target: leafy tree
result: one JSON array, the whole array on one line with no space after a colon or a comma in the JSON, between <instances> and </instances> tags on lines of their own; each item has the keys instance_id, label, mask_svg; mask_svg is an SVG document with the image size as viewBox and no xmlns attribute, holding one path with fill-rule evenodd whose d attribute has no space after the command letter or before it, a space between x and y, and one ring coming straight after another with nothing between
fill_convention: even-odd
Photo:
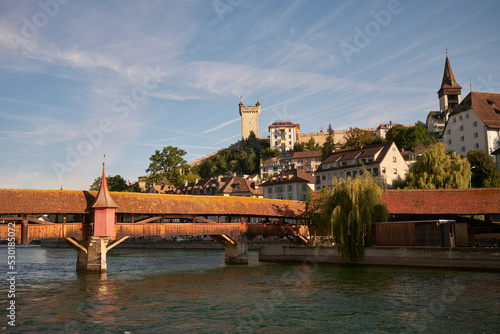
<instances>
[{"instance_id":1,"label":"leafy tree","mask_svg":"<svg viewBox=\"0 0 500 334\"><path fill-rule=\"evenodd\" d=\"M302 152L306 151L306 143L302 142L295 142L294 146L293 148L294 152Z\"/></svg>"},{"instance_id":2,"label":"leafy tree","mask_svg":"<svg viewBox=\"0 0 500 334\"><path fill-rule=\"evenodd\" d=\"M419 145L430 145L435 142L434 137L428 131L423 122L418 121L415 126L409 127L399 124L394 125L391 129L389 129L386 135L387 141L394 141L396 145L399 149L411 150L415 147Z\"/></svg>"},{"instance_id":3,"label":"leafy tree","mask_svg":"<svg viewBox=\"0 0 500 334\"><path fill-rule=\"evenodd\" d=\"M345 136L346 142L345 146L348 148L360 148L371 144L374 138L373 138L368 130L361 129L357 128L352 128L352 127L346 132Z\"/></svg>"},{"instance_id":4,"label":"leafy tree","mask_svg":"<svg viewBox=\"0 0 500 334\"><path fill-rule=\"evenodd\" d=\"M266 160L272 158L277 157L281 155L281 150L268 147L268 148L263 149L261 152L261 156L263 160Z\"/></svg>"},{"instance_id":5,"label":"leafy tree","mask_svg":"<svg viewBox=\"0 0 500 334\"><path fill-rule=\"evenodd\" d=\"M401 124L395 124L392 128L387 131L386 136L386 140L389 141L396 141L396 137L398 136L399 132L404 131L406 130L406 126L405 126Z\"/></svg>"},{"instance_id":6,"label":"leafy tree","mask_svg":"<svg viewBox=\"0 0 500 334\"><path fill-rule=\"evenodd\" d=\"M316 143L315 139L312 136L307 143L306 146L306 151L316 151L321 150L321 147L319 143Z\"/></svg>"},{"instance_id":7,"label":"leafy tree","mask_svg":"<svg viewBox=\"0 0 500 334\"><path fill-rule=\"evenodd\" d=\"M468 188L470 176L471 175L469 162L464 158L452 151L447 153L445 150L445 144L441 143L434 143L429 150L423 152L422 156L418 157L416 162L411 167L405 181L405 187L412 189L453 189Z\"/></svg>"},{"instance_id":8,"label":"leafy tree","mask_svg":"<svg viewBox=\"0 0 500 334\"><path fill-rule=\"evenodd\" d=\"M374 222L388 220L388 213L386 208L381 203L382 190L378 183L370 174L366 173L363 176L345 180L334 179L332 190L322 193L326 198L322 198L321 221L324 229L329 227L333 237L338 245L341 254L344 261L349 262L355 262L363 258L366 239L372 236L372 227Z\"/></svg>"},{"instance_id":9,"label":"leafy tree","mask_svg":"<svg viewBox=\"0 0 500 334\"><path fill-rule=\"evenodd\" d=\"M126 181L123 177L119 175L114 175L116 176L106 176L106 182L109 190L111 191L115 191L120 192L129 191L129 187ZM89 190L94 191L98 191L101 183L101 177L97 177L94 181L92 185L90 186Z\"/></svg>"},{"instance_id":10,"label":"leafy tree","mask_svg":"<svg viewBox=\"0 0 500 334\"><path fill-rule=\"evenodd\" d=\"M323 159L327 157L331 152L335 150L334 133L334 129L333 131L332 127L330 123L328 126L327 132L328 134L322 148L322 157Z\"/></svg>"},{"instance_id":11,"label":"leafy tree","mask_svg":"<svg viewBox=\"0 0 500 334\"><path fill-rule=\"evenodd\" d=\"M479 188L500 187L500 173L499 173L496 165L491 158L485 151L481 150L474 150L467 153L467 159L470 163L472 172L471 181L471 185L475 188Z\"/></svg>"},{"instance_id":12,"label":"leafy tree","mask_svg":"<svg viewBox=\"0 0 500 334\"><path fill-rule=\"evenodd\" d=\"M180 172L180 167L188 162L182 158L188 153L183 150L176 147L168 146L164 147L162 151L156 150L154 154L150 158L151 163L146 171L148 173L150 173L150 180L157 183L166 180L175 178Z\"/></svg>"},{"instance_id":13,"label":"leafy tree","mask_svg":"<svg viewBox=\"0 0 500 334\"><path fill-rule=\"evenodd\" d=\"M239 147L231 150L227 149L201 163L197 170L199 174L202 178L210 177L218 175L230 175L234 173L241 174L259 174L260 158L262 154L277 154L276 150L269 149L269 141L257 138L251 133L248 139L242 141Z\"/></svg>"}]
</instances>

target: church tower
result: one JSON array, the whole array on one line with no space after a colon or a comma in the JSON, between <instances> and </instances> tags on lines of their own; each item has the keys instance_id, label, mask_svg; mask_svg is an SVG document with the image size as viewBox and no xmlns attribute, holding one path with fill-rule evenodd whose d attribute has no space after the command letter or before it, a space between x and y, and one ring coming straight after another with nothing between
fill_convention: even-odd
<instances>
[{"instance_id":1,"label":"church tower","mask_svg":"<svg viewBox=\"0 0 500 334\"><path fill-rule=\"evenodd\" d=\"M445 119L447 119L448 115L461 101L461 86L456 82L447 54L445 64L443 77L441 87L438 92L439 101L440 107L440 112L445 114Z\"/></svg>"},{"instance_id":2,"label":"church tower","mask_svg":"<svg viewBox=\"0 0 500 334\"><path fill-rule=\"evenodd\" d=\"M239 108L239 113L241 117L242 131L242 138L243 140L247 139L252 131L253 131L256 137L259 137L259 120L260 108L261 104L258 100L255 106L244 106L243 102L241 97L240 99Z\"/></svg>"}]
</instances>

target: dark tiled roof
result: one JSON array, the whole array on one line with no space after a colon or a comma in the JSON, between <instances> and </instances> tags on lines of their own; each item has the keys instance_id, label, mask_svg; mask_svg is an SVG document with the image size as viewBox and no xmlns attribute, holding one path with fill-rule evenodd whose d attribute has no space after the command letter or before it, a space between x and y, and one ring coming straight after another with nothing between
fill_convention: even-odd
<instances>
[{"instance_id":1,"label":"dark tiled roof","mask_svg":"<svg viewBox=\"0 0 500 334\"><path fill-rule=\"evenodd\" d=\"M339 167L333 168L324 168L325 164L336 162L349 161L349 160L366 158L373 157L378 153L377 158L370 162L366 161L365 165L368 165L378 163L382 161L386 155L393 143L394 142L389 142L367 146L363 148L358 149L354 149L340 150L332 153L324 160L320 166L317 171L321 171L337 169L341 168L352 167L350 166Z\"/></svg>"},{"instance_id":2,"label":"dark tiled roof","mask_svg":"<svg viewBox=\"0 0 500 334\"><path fill-rule=\"evenodd\" d=\"M278 212L287 212L283 215L289 218L292 213L297 214L304 209L302 203L283 200L273 200L260 198L240 197L208 196L176 195L154 194L119 192L111 192L110 195L118 206L116 213L151 214L219 215L234 215L283 216ZM80 191L48 190L0 189L0 215L11 214L35 214L88 213L91 205L95 200L97 192Z\"/></svg>"},{"instance_id":3,"label":"dark tiled roof","mask_svg":"<svg viewBox=\"0 0 500 334\"><path fill-rule=\"evenodd\" d=\"M384 192L382 196L382 200L391 214L500 214L500 188L490 188L486 189L449 189L427 190L389 190Z\"/></svg>"},{"instance_id":4,"label":"dark tiled roof","mask_svg":"<svg viewBox=\"0 0 500 334\"><path fill-rule=\"evenodd\" d=\"M314 183L314 179L312 175L306 172L296 169L285 171L276 176L272 176L269 180L262 184L262 186L279 185L277 184L295 183L299 182L308 183Z\"/></svg>"},{"instance_id":5,"label":"dark tiled roof","mask_svg":"<svg viewBox=\"0 0 500 334\"><path fill-rule=\"evenodd\" d=\"M451 67L448 57L446 56L444 71L443 75L442 84L438 93L442 91L448 90L458 90L462 88L456 81L452 70Z\"/></svg>"},{"instance_id":6,"label":"dark tiled roof","mask_svg":"<svg viewBox=\"0 0 500 334\"><path fill-rule=\"evenodd\" d=\"M472 92L471 91L453 111L450 115L455 115L464 111L471 109L477 114L481 121L491 128L500 128L500 94L494 93Z\"/></svg>"},{"instance_id":7,"label":"dark tiled roof","mask_svg":"<svg viewBox=\"0 0 500 334\"><path fill-rule=\"evenodd\" d=\"M322 152L320 151L306 151L302 152L295 152L292 157L294 159L302 159L313 158L317 158L322 156Z\"/></svg>"}]
</instances>

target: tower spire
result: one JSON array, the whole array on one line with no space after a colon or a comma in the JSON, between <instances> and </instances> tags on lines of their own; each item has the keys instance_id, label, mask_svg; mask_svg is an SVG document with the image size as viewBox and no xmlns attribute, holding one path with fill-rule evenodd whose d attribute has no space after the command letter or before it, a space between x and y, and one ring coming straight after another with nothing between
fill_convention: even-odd
<instances>
[{"instance_id":1,"label":"tower spire","mask_svg":"<svg viewBox=\"0 0 500 334\"><path fill-rule=\"evenodd\" d=\"M107 182L105 172L105 163L103 160L103 166L100 186L95 202L93 203L91 207L94 208L116 208L118 207L111 197L108 190Z\"/></svg>"},{"instance_id":2,"label":"tower spire","mask_svg":"<svg viewBox=\"0 0 500 334\"><path fill-rule=\"evenodd\" d=\"M456 82L449 60L446 49L446 57L441 86L438 92L438 94L440 105L440 111L447 113L461 102L461 91L462 87Z\"/></svg>"}]
</instances>

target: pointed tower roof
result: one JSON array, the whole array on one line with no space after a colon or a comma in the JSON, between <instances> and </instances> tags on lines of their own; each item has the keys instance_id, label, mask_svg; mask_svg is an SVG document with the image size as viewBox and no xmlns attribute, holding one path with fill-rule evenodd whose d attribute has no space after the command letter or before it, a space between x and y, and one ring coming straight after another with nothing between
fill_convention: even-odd
<instances>
[{"instance_id":1,"label":"pointed tower roof","mask_svg":"<svg viewBox=\"0 0 500 334\"><path fill-rule=\"evenodd\" d=\"M105 164L103 161L103 168L100 187L95 201L92 205L91 207L94 208L116 208L118 207L111 197L108 190L105 172Z\"/></svg>"},{"instance_id":2,"label":"pointed tower roof","mask_svg":"<svg viewBox=\"0 0 500 334\"><path fill-rule=\"evenodd\" d=\"M463 88L456 82L451 66L447 55L446 58L443 76L442 82L439 92L438 90L438 94L443 95L441 94L445 92L445 90L450 90L450 89L454 90Z\"/></svg>"}]
</instances>

